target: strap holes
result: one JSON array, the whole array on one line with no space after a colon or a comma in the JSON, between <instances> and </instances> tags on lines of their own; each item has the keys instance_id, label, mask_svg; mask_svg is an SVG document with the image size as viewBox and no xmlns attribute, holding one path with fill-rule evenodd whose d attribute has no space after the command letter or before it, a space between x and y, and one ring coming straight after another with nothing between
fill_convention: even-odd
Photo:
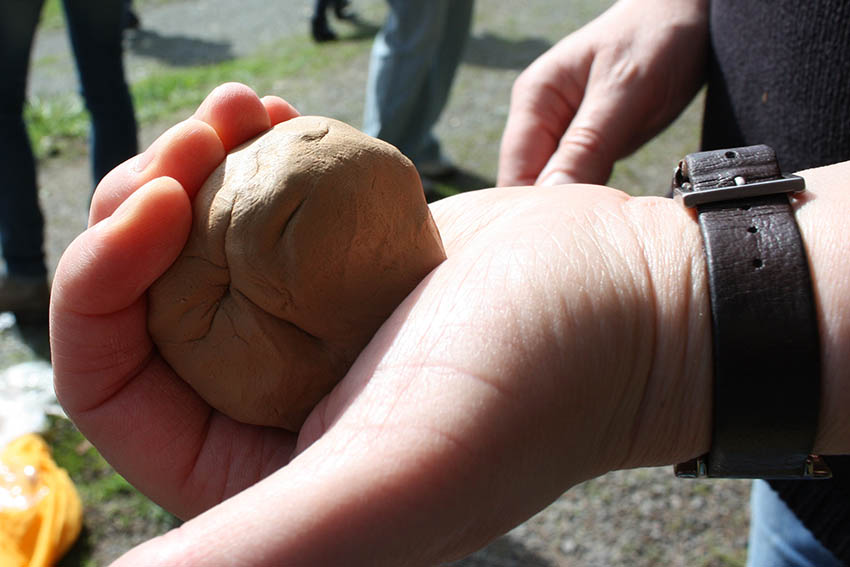
<instances>
[{"instance_id":1,"label":"strap holes","mask_svg":"<svg viewBox=\"0 0 850 567\"><path fill-rule=\"evenodd\" d=\"M728 151L724 154L727 159L733 159L737 157L737 153L733 151Z\"/></svg>"},{"instance_id":2,"label":"strap holes","mask_svg":"<svg viewBox=\"0 0 850 567\"><path fill-rule=\"evenodd\" d=\"M750 233L754 233L758 232L758 228L754 226L751 226L746 230Z\"/></svg>"},{"instance_id":3,"label":"strap holes","mask_svg":"<svg viewBox=\"0 0 850 567\"><path fill-rule=\"evenodd\" d=\"M763 267L764 264L762 259L756 258L757 259L753 259L752 264L754 268L759 268Z\"/></svg>"}]
</instances>

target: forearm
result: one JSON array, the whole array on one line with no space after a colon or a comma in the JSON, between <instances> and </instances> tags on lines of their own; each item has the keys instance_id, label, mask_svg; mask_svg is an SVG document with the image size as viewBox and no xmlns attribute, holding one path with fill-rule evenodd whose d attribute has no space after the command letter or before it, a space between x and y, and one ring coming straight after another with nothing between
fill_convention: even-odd
<instances>
[{"instance_id":1,"label":"forearm","mask_svg":"<svg viewBox=\"0 0 850 567\"><path fill-rule=\"evenodd\" d=\"M806 179L807 195L794 203L796 217L808 253L814 288L821 344L822 388L820 419L814 450L823 454L850 454L850 376L850 299L850 271L845 260L850 256L850 221L847 214L850 209L850 161L799 173Z\"/></svg>"},{"instance_id":2,"label":"forearm","mask_svg":"<svg viewBox=\"0 0 850 567\"><path fill-rule=\"evenodd\" d=\"M490 534L520 521L573 484L613 469L676 463L707 452L711 441L713 382L711 319L703 242L694 212L667 198L634 198L602 187L575 186L551 188L491 190L461 195L431 208L447 245L448 259L408 298L368 348L353 371L368 370L368 385L357 401L383 400L379 424L372 412L360 414L354 407L371 408L370 404L348 406L345 418L400 432L409 423L424 424L433 411L441 417L430 431L454 442L434 449L428 461L450 463L470 486L486 486L485 494L500 494L498 514L472 491L458 497L476 514L475 529ZM827 454L850 450L850 424L845 412L850 388L842 387L850 329L847 298L850 284L836 260L849 256L850 224L842 217L849 200L850 163L806 173L809 195L794 204L811 263L823 352L823 405L815 449Z\"/></svg>"},{"instance_id":3,"label":"forearm","mask_svg":"<svg viewBox=\"0 0 850 567\"><path fill-rule=\"evenodd\" d=\"M361 355L344 381L322 402L302 430L295 460L275 474L186 524L173 536L141 548L125 564L153 564L146 552L156 554L162 564L192 564L227 560L259 565L348 563L375 565L432 564L467 553L535 513L575 483L616 468L669 464L704 453L710 444L712 380L710 313L701 235L693 214L668 198L634 198L597 186L475 191L436 203L432 208L449 256L400 306ZM848 333L844 301L849 283L834 259L847 257L850 226L842 217L850 168L844 165L805 174L811 193L796 211L812 265L825 363L825 401L816 449L826 452L847 451L850 434L842 411L848 395L841 386ZM236 515L244 518L237 533L225 520ZM213 537L227 546L202 545Z\"/></svg>"}]
</instances>

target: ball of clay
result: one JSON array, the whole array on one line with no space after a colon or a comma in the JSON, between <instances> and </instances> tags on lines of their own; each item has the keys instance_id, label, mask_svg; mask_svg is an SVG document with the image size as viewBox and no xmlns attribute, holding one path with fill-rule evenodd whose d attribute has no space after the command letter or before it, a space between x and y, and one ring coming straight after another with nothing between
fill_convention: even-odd
<instances>
[{"instance_id":1,"label":"ball of clay","mask_svg":"<svg viewBox=\"0 0 850 567\"><path fill-rule=\"evenodd\" d=\"M439 235L428 209L416 169L396 148L333 119L301 116L281 124L232 151L201 188L193 203L193 225L186 246L174 264L149 290L148 330L164 358L210 405L241 422L298 430L311 409L342 378L356 357L394 308L446 256Z\"/></svg>"}]
</instances>

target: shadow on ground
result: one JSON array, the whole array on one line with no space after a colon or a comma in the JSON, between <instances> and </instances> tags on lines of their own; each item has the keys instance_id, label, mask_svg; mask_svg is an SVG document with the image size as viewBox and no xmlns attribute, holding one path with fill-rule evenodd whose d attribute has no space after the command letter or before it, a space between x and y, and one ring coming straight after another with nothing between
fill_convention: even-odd
<instances>
[{"instance_id":1,"label":"shadow on ground","mask_svg":"<svg viewBox=\"0 0 850 567\"><path fill-rule=\"evenodd\" d=\"M230 42L212 41L195 37L183 36L170 36L162 35L153 30L145 29L139 29L128 33L126 43L128 50L137 55L156 59L166 64L177 67L185 67L217 63L235 59Z\"/></svg>"},{"instance_id":2,"label":"shadow on ground","mask_svg":"<svg viewBox=\"0 0 850 567\"><path fill-rule=\"evenodd\" d=\"M468 64L491 68L520 70L525 68L541 54L553 46L549 41L538 38L527 38L516 40L511 40L503 38L491 33L485 33L481 35L471 36L465 51L463 61Z\"/></svg>"},{"instance_id":3,"label":"shadow on ground","mask_svg":"<svg viewBox=\"0 0 850 567\"><path fill-rule=\"evenodd\" d=\"M90 540L91 534L89 529L84 525L82 530L74 544L61 559L57 562L55 567L79 567L83 565L87 565L87 559L91 556L93 548Z\"/></svg>"},{"instance_id":4,"label":"shadow on ground","mask_svg":"<svg viewBox=\"0 0 850 567\"><path fill-rule=\"evenodd\" d=\"M372 40L380 29L380 25L363 19L356 15L352 15L340 23L345 27L345 31L340 36L341 41L359 41Z\"/></svg>"},{"instance_id":5,"label":"shadow on ground","mask_svg":"<svg viewBox=\"0 0 850 567\"><path fill-rule=\"evenodd\" d=\"M495 181L472 172L459 168L456 174L437 180L433 180L423 179L423 186L425 190L426 199L429 203L458 193L493 187L495 186Z\"/></svg>"},{"instance_id":6,"label":"shadow on ground","mask_svg":"<svg viewBox=\"0 0 850 567\"><path fill-rule=\"evenodd\" d=\"M483 549L459 561L442 565L444 567L555 567L552 563L526 547L522 542L507 535L499 538Z\"/></svg>"}]
</instances>

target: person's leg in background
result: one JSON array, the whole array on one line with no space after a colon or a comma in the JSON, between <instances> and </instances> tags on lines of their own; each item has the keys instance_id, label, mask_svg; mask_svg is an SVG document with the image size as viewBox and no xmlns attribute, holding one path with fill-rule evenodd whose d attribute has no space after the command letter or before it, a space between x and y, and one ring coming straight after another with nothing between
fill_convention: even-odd
<instances>
[{"instance_id":1,"label":"person's leg in background","mask_svg":"<svg viewBox=\"0 0 850 567\"><path fill-rule=\"evenodd\" d=\"M443 12L442 37L429 74L422 101L422 111L410 126L411 135L421 140L418 152L418 166L423 175L439 178L454 173L455 168L442 152L439 143L433 131L448 101L452 86L468 40L472 24L474 0L444 0L445 7Z\"/></svg>"},{"instance_id":2,"label":"person's leg in background","mask_svg":"<svg viewBox=\"0 0 850 567\"><path fill-rule=\"evenodd\" d=\"M65 14L81 87L81 92L92 120L91 137L92 173L95 186L113 167L138 153L137 128L132 101L124 70L122 42L122 23L125 11L124 0L64 0Z\"/></svg>"},{"instance_id":3,"label":"person's leg in background","mask_svg":"<svg viewBox=\"0 0 850 567\"><path fill-rule=\"evenodd\" d=\"M363 128L366 133L389 142L397 147L418 165L441 160L439 145L432 131L446 102L468 33L472 15L473 0L389 0L390 10L387 20L375 40L372 51L369 70Z\"/></svg>"},{"instance_id":4,"label":"person's leg in background","mask_svg":"<svg viewBox=\"0 0 850 567\"><path fill-rule=\"evenodd\" d=\"M766 481L758 480L753 482L751 496L751 512L747 567L840 567L844 564L819 542L799 520Z\"/></svg>"},{"instance_id":5,"label":"person's leg in background","mask_svg":"<svg viewBox=\"0 0 850 567\"><path fill-rule=\"evenodd\" d=\"M350 8L350 0L332 0L335 14L338 19L345 19L352 20L356 19L356 15Z\"/></svg>"},{"instance_id":6,"label":"person's leg in background","mask_svg":"<svg viewBox=\"0 0 850 567\"><path fill-rule=\"evenodd\" d=\"M23 117L31 46L44 0L4 0L0 5L0 75L3 79L0 83L0 168L3 172L4 179L0 186L0 243L6 265L6 273L0 276L0 311L14 311L19 321L28 317L47 319L47 271L44 258L44 219L38 203L35 161Z\"/></svg>"},{"instance_id":7,"label":"person's leg in background","mask_svg":"<svg viewBox=\"0 0 850 567\"><path fill-rule=\"evenodd\" d=\"M336 34L330 27L327 16L327 10L331 0L315 0L313 15L311 21L311 30L313 38L317 42L331 41L337 38Z\"/></svg>"},{"instance_id":8,"label":"person's leg in background","mask_svg":"<svg viewBox=\"0 0 850 567\"><path fill-rule=\"evenodd\" d=\"M133 0L124 0L124 12L122 20L122 28L126 30L133 30L141 28L141 22L133 7Z\"/></svg>"},{"instance_id":9,"label":"person's leg in background","mask_svg":"<svg viewBox=\"0 0 850 567\"><path fill-rule=\"evenodd\" d=\"M367 82L363 129L365 133L384 140L398 147L404 154L413 160L420 141L407 135L413 114L420 111L419 105L428 77L430 65L439 46L443 7L442 0L388 0L390 9L383 27L376 36L372 47Z\"/></svg>"}]
</instances>

